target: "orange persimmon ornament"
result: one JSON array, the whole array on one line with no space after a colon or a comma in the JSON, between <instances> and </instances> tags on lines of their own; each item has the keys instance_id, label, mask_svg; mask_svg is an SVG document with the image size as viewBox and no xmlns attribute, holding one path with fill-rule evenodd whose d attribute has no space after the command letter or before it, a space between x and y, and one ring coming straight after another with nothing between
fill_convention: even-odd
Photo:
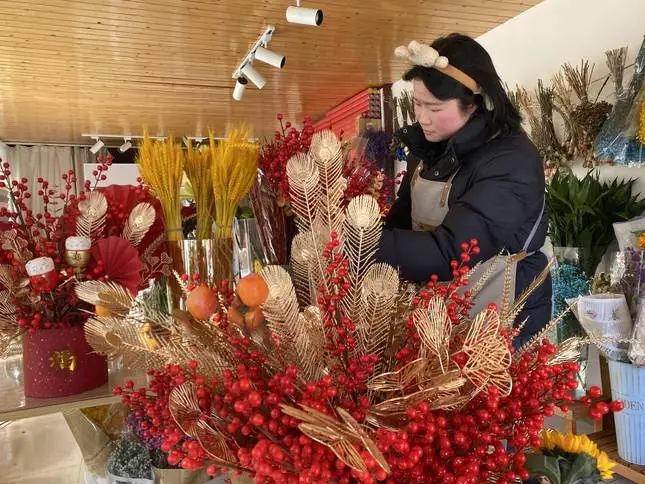
<instances>
[{"instance_id":1,"label":"orange persimmon ornament","mask_svg":"<svg viewBox=\"0 0 645 484\"><path fill-rule=\"evenodd\" d=\"M216 292L210 289L208 286L201 284L196 287L189 292L186 301L186 309L196 320L208 320L212 314L216 313L218 306L218 298Z\"/></svg>"},{"instance_id":2,"label":"orange persimmon ornament","mask_svg":"<svg viewBox=\"0 0 645 484\"><path fill-rule=\"evenodd\" d=\"M236 290L241 302L248 307L257 307L264 303L269 294L269 290L267 285L263 278L258 274L252 273L238 280Z\"/></svg>"}]
</instances>

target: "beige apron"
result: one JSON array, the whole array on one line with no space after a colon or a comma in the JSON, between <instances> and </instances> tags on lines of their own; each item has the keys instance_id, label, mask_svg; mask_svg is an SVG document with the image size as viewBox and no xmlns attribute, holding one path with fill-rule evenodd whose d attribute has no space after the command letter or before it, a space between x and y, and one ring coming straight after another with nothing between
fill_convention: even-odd
<instances>
[{"instance_id":1,"label":"beige apron","mask_svg":"<svg viewBox=\"0 0 645 484\"><path fill-rule=\"evenodd\" d=\"M422 161L413 174L411 182L411 209L412 229L418 231L432 231L442 223L449 210L448 200L453 180L459 169L452 174L446 182L441 182L423 179L420 175L423 165ZM529 255L532 255L526 252L537 231L544 212L544 201L542 209L520 253L496 257L492 258L481 263L469 279L471 287L485 272L490 271L489 278L473 303L470 313L472 317L492 303L496 303L500 308L504 284L504 274L507 263L510 264L511 276L511 304L515 297L515 280L517 263Z\"/></svg>"}]
</instances>

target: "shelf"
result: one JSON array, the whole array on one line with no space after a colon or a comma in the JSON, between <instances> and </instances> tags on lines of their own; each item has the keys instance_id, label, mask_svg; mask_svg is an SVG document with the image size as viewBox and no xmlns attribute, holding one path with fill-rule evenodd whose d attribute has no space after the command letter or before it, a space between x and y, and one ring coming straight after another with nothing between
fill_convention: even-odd
<instances>
[{"instance_id":1,"label":"shelf","mask_svg":"<svg viewBox=\"0 0 645 484\"><path fill-rule=\"evenodd\" d=\"M627 479L629 479L637 483L645 483L645 466L641 466L629 463L621 459L618 455L615 431L613 430L605 430L591 434L588 437L598 445L599 449L607 453L610 459L614 460L618 464L614 469L614 473Z\"/></svg>"},{"instance_id":2,"label":"shelf","mask_svg":"<svg viewBox=\"0 0 645 484\"><path fill-rule=\"evenodd\" d=\"M17 355L0 361L0 422L16 420L49 414L67 410L114 403L119 401L119 397L112 394L113 387L117 384L122 384L125 379L132 379L135 383L135 387L145 386L146 376L140 373L134 374L128 370L118 370L110 373L108 383L102 386L80 394L54 398L31 398L25 397L22 384L22 365L21 356Z\"/></svg>"}]
</instances>

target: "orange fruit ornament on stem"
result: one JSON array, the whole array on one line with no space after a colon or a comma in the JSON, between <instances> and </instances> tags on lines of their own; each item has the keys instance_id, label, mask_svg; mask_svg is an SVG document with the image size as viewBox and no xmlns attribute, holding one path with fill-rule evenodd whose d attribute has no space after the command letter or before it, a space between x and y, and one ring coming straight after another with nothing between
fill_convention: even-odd
<instances>
[{"instance_id":1,"label":"orange fruit ornament on stem","mask_svg":"<svg viewBox=\"0 0 645 484\"><path fill-rule=\"evenodd\" d=\"M218 306L218 300L217 295L215 292L205 285L199 285L189 292L186 301L186 308L193 317L198 320L208 320L212 314L216 313Z\"/></svg>"},{"instance_id":2,"label":"orange fruit ornament on stem","mask_svg":"<svg viewBox=\"0 0 645 484\"><path fill-rule=\"evenodd\" d=\"M103 317L107 317L112 316L112 311L108 308L104 306L99 305L95 305L95 312L97 316Z\"/></svg>"},{"instance_id":3,"label":"orange fruit ornament on stem","mask_svg":"<svg viewBox=\"0 0 645 484\"><path fill-rule=\"evenodd\" d=\"M269 292L268 286L262 277L254 272L238 280L236 291L237 289L237 294L244 305L251 307L257 307L264 303L268 296Z\"/></svg>"}]
</instances>

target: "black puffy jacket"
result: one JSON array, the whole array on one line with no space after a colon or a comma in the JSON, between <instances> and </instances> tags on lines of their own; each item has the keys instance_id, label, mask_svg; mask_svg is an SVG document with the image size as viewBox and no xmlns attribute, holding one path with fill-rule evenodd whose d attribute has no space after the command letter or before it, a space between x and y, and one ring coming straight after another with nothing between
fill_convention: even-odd
<instances>
[{"instance_id":1,"label":"black puffy jacket","mask_svg":"<svg viewBox=\"0 0 645 484\"><path fill-rule=\"evenodd\" d=\"M481 255L471 263L491 258L504 249L514 253L520 252L542 208L544 201L545 182L542 159L534 145L523 131L501 134L492 133L485 113L476 113L466 125L446 143L428 143L418 123L405 127L396 135L409 150L407 171L385 225L377 258L399 268L403 278L413 281L426 281L435 273L443 280L451 279L450 260L459 260L461 244L475 237L479 243ZM448 201L449 210L442 224L432 232L411 231L411 197L410 178L420 162L425 163L419 175L428 180L445 181L460 166L453 181ZM551 316L551 284L550 279L534 292L516 323L529 318L517 342L524 341L544 326ZM516 296L528 286L547 264L547 257L539 251L518 263L516 279ZM528 251L538 251L544 244L548 225L547 206Z\"/></svg>"}]
</instances>

